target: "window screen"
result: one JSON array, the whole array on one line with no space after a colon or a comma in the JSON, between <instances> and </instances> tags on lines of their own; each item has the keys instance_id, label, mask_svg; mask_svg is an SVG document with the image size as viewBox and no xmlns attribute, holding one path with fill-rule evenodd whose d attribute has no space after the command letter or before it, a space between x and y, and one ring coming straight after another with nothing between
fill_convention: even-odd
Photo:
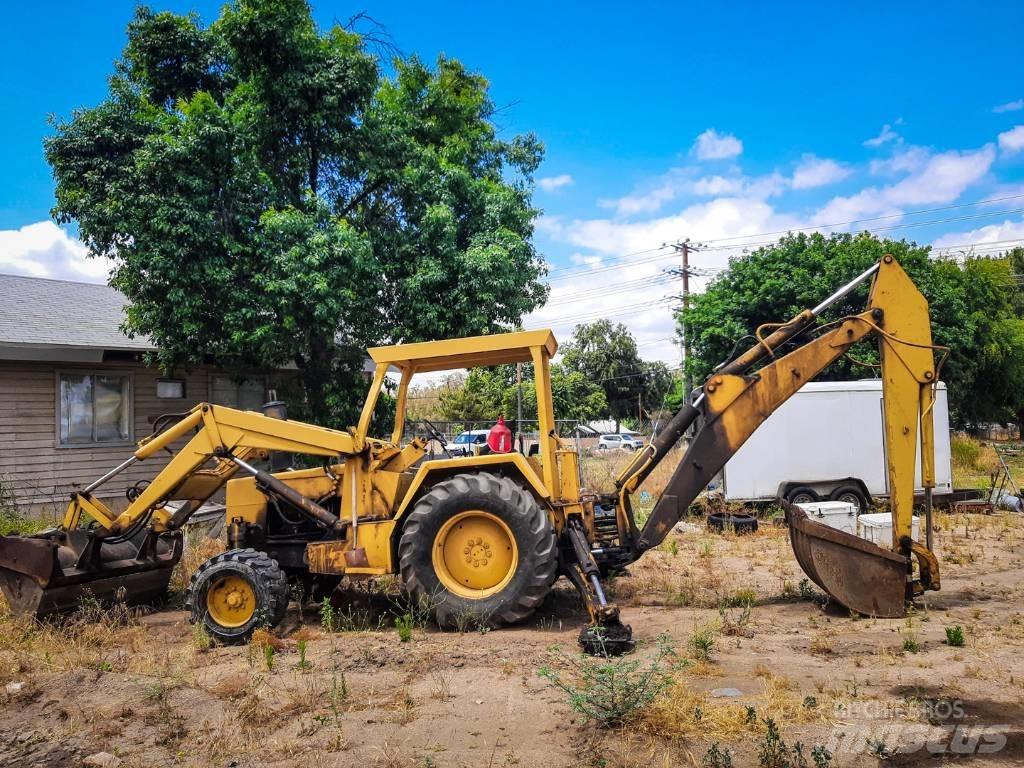
<instances>
[{"instance_id":1,"label":"window screen","mask_svg":"<svg viewBox=\"0 0 1024 768\"><path fill-rule=\"evenodd\" d=\"M114 442L126 442L131 439L130 420L130 376L114 374L60 374L58 416L60 445L69 445Z\"/></svg>"}]
</instances>

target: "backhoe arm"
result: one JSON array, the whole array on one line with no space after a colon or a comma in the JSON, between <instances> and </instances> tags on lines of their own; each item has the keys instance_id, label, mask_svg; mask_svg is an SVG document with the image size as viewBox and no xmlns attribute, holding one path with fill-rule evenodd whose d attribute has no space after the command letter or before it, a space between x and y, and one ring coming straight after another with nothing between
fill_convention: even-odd
<instances>
[{"instance_id":1,"label":"backhoe arm","mask_svg":"<svg viewBox=\"0 0 1024 768\"><path fill-rule=\"evenodd\" d=\"M780 406L800 388L872 331L873 310L852 318L794 351L764 366L753 376L724 373L714 375L704 386L703 422L653 510L637 541L638 554L660 544L696 498L756 429Z\"/></svg>"},{"instance_id":2,"label":"backhoe arm","mask_svg":"<svg viewBox=\"0 0 1024 768\"><path fill-rule=\"evenodd\" d=\"M702 395L694 405L686 405L645 452L638 456L619 477L620 510L632 534L635 556L660 544L699 494L758 427L793 394L861 340L873 334L878 336L881 354L889 480L894 526L893 548L909 556L918 424L920 419L923 474L926 488L934 484L932 415L933 387L936 378L927 302L895 260L890 255L814 309L804 311L722 368L705 383ZM629 496L662 459L684 431L701 415L703 422L641 531L636 531L629 508ZM751 375L744 374L747 368L774 354L773 350L809 327L824 308L853 290L858 283L877 271L866 311L843 319L840 323L787 355L773 359ZM936 587L938 582L937 565L931 556ZM912 547L920 557L923 547Z\"/></svg>"},{"instance_id":3,"label":"backhoe arm","mask_svg":"<svg viewBox=\"0 0 1024 768\"><path fill-rule=\"evenodd\" d=\"M153 531L158 532L179 528L195 510L242 467L257 473L257 480L327 526L335 525L337 518L295 492L269 474L250 468L245 459L271 450L331 457L352 455L353 439L350 434L300 422L273 418L258 413L202 403L193 408L185 418L163 432L142 441L131 457L72 498L62 526L66 530L75 529L83 512L87 513L106 531L115 534L128 530L144 516L151 514ZM91 494L95 489L135 463L153 457L194 430L194 434L121 514L116 514ZM174 515L163 507L171 499L186 501Z\"/></svg>"}]
</instances>

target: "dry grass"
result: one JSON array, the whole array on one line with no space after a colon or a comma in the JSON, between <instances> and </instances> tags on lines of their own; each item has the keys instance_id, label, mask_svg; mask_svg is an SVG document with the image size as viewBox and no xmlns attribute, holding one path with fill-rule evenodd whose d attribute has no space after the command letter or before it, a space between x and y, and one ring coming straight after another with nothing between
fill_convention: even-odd
<instances>
[{"instance_id":1,"label":"dry grass","mask_svg":"<svg viewBox=\"0 0 1024 768\"><path fill-rule=\"evenodd\" d=\"M181 560L173 572L169 588L170 594L180 596L184 595L195 572L208 559L225 550L223 539L212 539L201 532L186 538L186 545Z\"/></svg>"},{"instance_id":2,"label":"dry grass","mask_svg":"<svg viewBox=\"0 0 1024 768\"><path fill-rule=\"evenodd\" d=\"M787 678L768 674L760 679L760 692L739 702L734 700L714 698L707 692L696 688L689 679L680 679L661 697L642 713L638 723L639 728L650 734L672 739L688 738L711 742L731 742L764 731L763 721L768 718L787 725L830 722L827 714L833 710L816 699L813 707L808 706L808 701Z\"/></svg>"},{"instance_id":3,"label":"dry grass","mask_svg":"<svg viewBox=\"0 0 1024 768\"><path fill-rule=\"evenodd\" d=\"M589 455L582 457L584 480L584 487L602 493L614 492L615 488L615 480L618 475L633 458L634 454L624 451L616 450ZM646 490L653 498L661 495L681 457L682 449L677 446L666 457L644 482L640 487L639 492Z\"/></svg>"},{"instance_id":4,"label":"dry grass","mask_svg":"<svg viewBox=\"0 0 1024 768\"><path fill-rule=\"evenodd\" d=\"M984 487L989 484L991 473L996 471L999 465L997 453L990 443L984 442L963 434L956 434L951 437L951 457L954 485L961 488Z\"/></svg>"}]
</instances>

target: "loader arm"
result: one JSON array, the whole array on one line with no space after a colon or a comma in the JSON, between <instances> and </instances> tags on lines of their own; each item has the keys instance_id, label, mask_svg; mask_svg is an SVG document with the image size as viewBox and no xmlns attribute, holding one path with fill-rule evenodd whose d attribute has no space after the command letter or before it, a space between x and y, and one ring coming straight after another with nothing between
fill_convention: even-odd
<instances>
[{"instance_id":1,"label":"loader arm","mask_svg":"<svg viewBox=\"0 0 1024 768\"><path fill-rule=\"evenodd\" d=\"M805 384L860 341L872 335L878 338L881 359L887 463L893 525L892 555L867 582L847 585L836 583L845 579L821 575L827 568L814 562L813 537L836 538L809 520L795 520L802 512L790 515L795 553L806 571L825 589L849 606L878 616L902 609L911 555L917 555L921 576L917 588L938 588L938 565L929 548L911 541L912 514L918 428L920 422L922 466L926 494L934 484L932 409L936 376L927 302L895 260L889 255L857 280L876 272L867 310L846 318L783 357L773 357L775 348L810 327L824 306L851 291L856 280L814 310L806 310L710 377L695 405L686 405L656 440L624 470L617 481L621 526L631 540L634 558L662 542L699 494L761 424ZM702 422L641 531L636 530L630 505L630 496L687 428L700 417ZM843 550L862 551L861 540L837 540L828 565L834 573L849 564L854 575L866 576L865 565L852 556L842 560ZM747 369L770 355L772 360L749 375ZM884 582L888 597L857 593L878 592Z\"/></svg>"},{"instance_id":2,"label":"loader arm","mask_svg":"<svg viewBox=\"0 0 1024 768\"><path fill-rule=\"evenodd\" d=\"M14 612L39 616L75 608L86 592L102 600L121 594L130 602L148 602L163 593L182 552L181 528L198 507L242 468L256 477L257 484L271 496L301 512L328 531L340 531L349 523L264 471L247 462L272 450L329 457L352 457L355 442L351 434L294 421L208 404L199 404L169 429L144 439L129 458L84 489L73 494L61 527L30 536L0 536L0 588ZM134 464L143 461L193 433L194 433L121 513L116 513L93 494L95 490ZM353 511L365 474L347 461L344 476L352 493L340 494L342 511ZM95 521L95 526L81 527L83 513ZM166 502L183 501L173 513Z\"/></svg>"},{"instance_id":3,"label":"loader arm","mask_svg":"<svg viewBox=\"0 0 1024 768\"><path fill-rule=\"evenodd\" d=\"M131 457L105 476L73 496L62 525L66 531L77 527L82 512L86 512L106 531L116 534L129 529L145 515L152 514L152 528L157 533L180 528L195 509L228 481L242 465L238 463L264 452L279 451L331 457L352 455L353 437L348 433L295 421L272 418L258 413L203 403L196 406L180 421L162 433L142 441ZM133 464L154 456L193 431L197 431L123 512L116 514L91 494L94 490ZM173 515L162 507L169 499L185 500L185 505ZM204 468L213 460L213 468Z\"/></svg>"}]
</instances>

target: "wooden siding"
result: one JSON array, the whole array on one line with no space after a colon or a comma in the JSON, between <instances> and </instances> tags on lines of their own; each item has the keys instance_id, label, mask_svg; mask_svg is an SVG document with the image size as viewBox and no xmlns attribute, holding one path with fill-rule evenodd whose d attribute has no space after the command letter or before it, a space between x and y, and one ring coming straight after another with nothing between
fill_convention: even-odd
<instances>
[{"instance_id":1,"label":"wooden siding","mask_svg":"<svg viewBox=\"0 0 1024 768\"><path fill-rule=\"evenodd\" d=\"M74 489L85 486L127 458L133 451L133 445L58 447L56 382L58 372L65 371L130 373L132 377L133 443L152 431L151 418L165 413L186 411L195 404L209 399L212 367L200 367L185 375L175 376L186 381L184 399L158 399L156 395L158 372L139 363L64 364L51 362L0 361L0 479L11 491L19 507L45 507L52 504L56 513ZM137 481L151 479L170 457L164 453L134 465L96 492L99 497L124 499L125 489Z\"/></svg>"}]
</instances>

